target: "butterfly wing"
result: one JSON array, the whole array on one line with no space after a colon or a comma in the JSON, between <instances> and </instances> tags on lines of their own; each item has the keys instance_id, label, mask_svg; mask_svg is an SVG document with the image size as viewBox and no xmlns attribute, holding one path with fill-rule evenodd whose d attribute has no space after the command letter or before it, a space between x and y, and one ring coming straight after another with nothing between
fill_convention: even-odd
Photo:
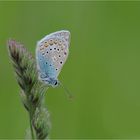
<instances>
[{"instance_id":1,"label":"butterfly wing","mask_svg":"<svg viewBox=\"0 0 140 140\"><path fill-rule=\"evenodd\" d=\"M55 73L53 65L48 57L46 60L46 58L41 52L37 52L36 56L37 58L37 67L39 71L39 76L41 79L45 79L49 77L53 77L52 78L54 77L55 79L56 75L56 71Z\"/></svg>"},{"instance_id":2,"label":"butterfly wing","mask_svg":"<svg viewBox=\"0 0 140 140\"><path fill-rule=\"evenodd\" d=\"M38 69L39 70L40 76L44 75L50 78L58 79L57 78L63 66L67 59L69 51L70 33L69 31L59 31L54 33L53 33L46 36L41 40L37 43L36 53Z\"/></svg>"}]
</instances>

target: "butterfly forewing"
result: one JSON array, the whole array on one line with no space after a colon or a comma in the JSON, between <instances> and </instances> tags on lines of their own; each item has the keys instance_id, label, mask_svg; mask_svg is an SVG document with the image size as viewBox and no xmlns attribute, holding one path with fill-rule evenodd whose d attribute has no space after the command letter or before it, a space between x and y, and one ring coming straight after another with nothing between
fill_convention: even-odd
<instances>
[{"instance_id":1,"label":"butterfly forewing","mask_svg":"<svg viewBox=\"0 0 140 140\"><path fill-rule=\"evenodd\" d=\"M56 78L57 80L57 77L59 74L63 66L67 59L69 53L69 49L70 33L67 31L60 31L53 33L49 35L48 35L38 42L36 51L37 63L40 74L40 75L46 73L46 77L47 76L51 78Z\"/></svg>"}]
</instances>

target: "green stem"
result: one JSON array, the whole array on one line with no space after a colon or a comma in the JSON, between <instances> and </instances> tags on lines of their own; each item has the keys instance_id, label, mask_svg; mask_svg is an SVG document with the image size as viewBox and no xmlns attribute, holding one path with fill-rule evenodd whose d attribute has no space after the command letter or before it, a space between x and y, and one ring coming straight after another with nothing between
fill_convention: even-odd
<instances>
[{"instance_id":1,"label":"green stem","mask_svg":"<svg viewBox=\"0 0 140 140\"><path fill-rule=\"evenodd\" d=\"M32 139L35 139L34 134L32 123L32 117L31 112L29 118L30 116L30 127Z\"/></svg>"},{"instance_id":2,"label":"green stem","mask_svg":"<svg viewBox=\"0 0 140 140\"><path fill-rule=\"evenodd\" d=\"M34 114L32 105L30 101L29 102L29 107L30 105L29 114L30 127L31 135L31 139L35 139L34 130L32 123L33 114Z\"/></svg>"}]
</instances>

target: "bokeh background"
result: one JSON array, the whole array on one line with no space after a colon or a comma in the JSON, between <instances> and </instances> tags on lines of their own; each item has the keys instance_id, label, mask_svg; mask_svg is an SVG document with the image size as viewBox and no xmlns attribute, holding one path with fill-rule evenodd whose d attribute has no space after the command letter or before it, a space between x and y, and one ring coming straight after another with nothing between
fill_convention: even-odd
<instances>
[{"instance_id":1,"label":"bokeh background","mask_svg":"<svg viewBox=\"0 0 140 140\"><path fill-rule=\"evenodd\" d=\"M49 33L63 29L68 29L71 33L71 39L70 54L67 62L63 68L59 78L69 89L75 97L73 101L67 100L63 88L58 88L54 89L50 88L46 95L46 103L51 115L52 128L50 136L52 138L111 138L140 138L140 2L80 2L0 2L0 138L24 138L26 129L29 125L28 117L27 113L23 107L19 95L19 88L16 82L11 64L8 55L6 45L6 40L9 38L13 38L22 43L34 54L36 45L36 42Z\"/></svg>"}]
</instances>

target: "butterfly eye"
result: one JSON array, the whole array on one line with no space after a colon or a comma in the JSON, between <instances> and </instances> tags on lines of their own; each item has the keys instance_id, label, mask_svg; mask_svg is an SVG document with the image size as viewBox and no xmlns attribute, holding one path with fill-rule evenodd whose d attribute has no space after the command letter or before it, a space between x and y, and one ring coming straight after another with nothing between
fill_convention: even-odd
<instances>
[{"instance_id":1,"label":"butterfly eye","mask_svg":"<svg viewBox=\"0 0 140 140\"><path fill-rule=\"evenodd\" d=\"M57 81L53 84L56 85L57 85Z\"/></svg>"}]
</instances>

